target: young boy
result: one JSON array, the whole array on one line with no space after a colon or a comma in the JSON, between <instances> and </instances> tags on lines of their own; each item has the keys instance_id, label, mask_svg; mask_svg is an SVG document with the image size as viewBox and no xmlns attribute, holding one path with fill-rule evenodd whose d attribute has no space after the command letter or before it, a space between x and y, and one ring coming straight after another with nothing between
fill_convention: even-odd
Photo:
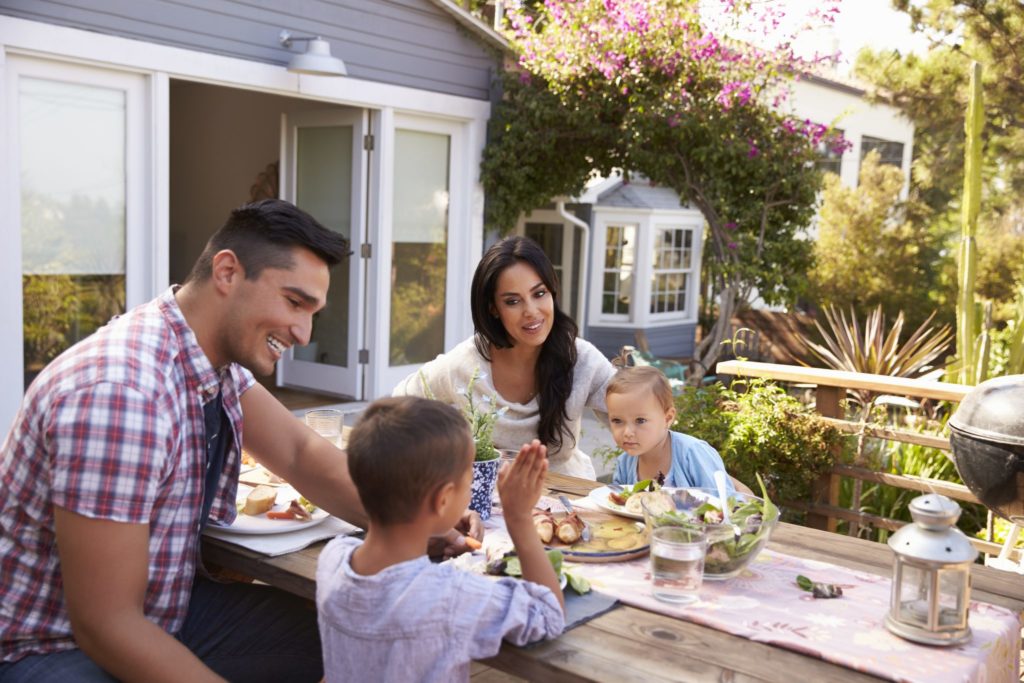
<instances>
[{"instance_id":1,"label":"young boy","mask_svg":"<svg viewBox=\"0 0 1024 683\"><path fill-rule=\"evenodd\" d=\"M719 453L705 441L669 429L676 415L671 388L663 372L651 366L622 367L609 383L606 392L606 402L612 434L618 446L626 452L617 459L613 483L626 485L647 479L656 479L663 473L665 486L716 488L713 473L717 470L726 471ZM748 488L730 477L726 483L730 494L737 489L745 493L751 493Z\"/></svg>"},{"instance_id":2,"label":"young boy","mask_svg":"<svg viewBox=\"0 0 1024 683\"><path fill-rule=\"evenodd\" d=\"M368 407L348 440L348 468L370 520L364 541L346 537L333 540L321 553L317 573L317 605L327 681L469 681L470 660L496 655L504 638L517 645L558 636L564 627L563 598L557 577L534 530L532 511L542 492L547 465L545 447L535 440L521 449L513 464L502 467L497 484L506 525L521 561L524 580L505 578L495 580L430 562L426 554L428 539L451 528L469 504L474 447L465 418L452 406L415 396L380 399Z\"/></svg>"}]
</instances>

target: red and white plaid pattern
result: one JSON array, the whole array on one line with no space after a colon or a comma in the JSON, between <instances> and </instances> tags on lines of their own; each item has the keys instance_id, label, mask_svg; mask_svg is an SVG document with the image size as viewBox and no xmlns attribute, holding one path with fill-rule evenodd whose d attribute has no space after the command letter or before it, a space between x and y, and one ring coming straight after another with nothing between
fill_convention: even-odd
<instances>
[{"instance_id":1,"label":"red and white plaid pattern","mask_svg":"<svg viewBox=\"0 0 1024 683\"><path fill-rule=\"evenodd\" d=\"M145 615L172 634L183 624L197 563L206 454L203 405L220 390L235 434L209 517L227 524L234 520L242 427L240 395L254 384L252 374L234 363L218 373L206 358L175 301L172 290L114 320L51 362L30 386L12 428L0 450L0 661L14 661L30 653L54 652L75 647L63 597L54 529L53 505L93 518L149 525L149 582L145 600Z\"/></svg>"}]
</instances>

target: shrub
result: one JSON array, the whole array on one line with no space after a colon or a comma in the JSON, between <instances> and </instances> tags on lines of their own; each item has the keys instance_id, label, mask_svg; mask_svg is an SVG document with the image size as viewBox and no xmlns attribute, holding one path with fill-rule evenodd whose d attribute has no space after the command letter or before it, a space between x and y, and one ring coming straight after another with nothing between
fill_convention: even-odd
<instances>
[{"instance_id":1,"label":"shrub","mask_svg":"<svg viewBox=\"0 0 1024 683\"><path fill-rule=\"evenodd\" d=\"M842 443L842 435L813 411L772 382L754 380L733 385L746 390L741 393L734 389L718 385L689 389L676 399L678 415L673 428L707 441L718 449L730 474L749 484L755 483L758 472L764 478L772 498L783 502L808 500L813 482L832 467L834 460L833 450Z\"/></svg>"}]
</instances>

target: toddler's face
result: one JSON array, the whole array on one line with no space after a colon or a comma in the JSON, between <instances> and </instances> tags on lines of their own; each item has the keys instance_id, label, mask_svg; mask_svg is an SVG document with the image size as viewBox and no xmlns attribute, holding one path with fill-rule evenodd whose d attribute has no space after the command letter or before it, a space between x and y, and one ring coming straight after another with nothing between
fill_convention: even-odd
<instances>
[{"instance_id":1,"label":"toddler's face","mask_svg":"<svg viewBox=\"0 0 1024 683\"><path fill-rule=\"evenodd\" d=\"M626 393L613 393L608 395L606 401L612 433L617 445L628 454L634 456L641 456L653 450L664 441L669 426L675 418L674 409L665 410L650 391L640 389Z\"/></svg>"}]
</instances>

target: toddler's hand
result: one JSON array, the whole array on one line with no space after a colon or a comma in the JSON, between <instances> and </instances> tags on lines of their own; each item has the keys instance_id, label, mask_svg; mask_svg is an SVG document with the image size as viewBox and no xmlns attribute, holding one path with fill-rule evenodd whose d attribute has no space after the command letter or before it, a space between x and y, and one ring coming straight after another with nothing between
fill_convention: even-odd
<instances>
[{"instance_id":1,"label":"toddler's hand","mask_svg":"<svg viewBox=\"0 0 1024 683\"><path fill-rule=\"evenodd\" d=\"M498 475L497 488L506 520L523 517L528 518L532 517L532 511L544 490L544 478L548 469L547 448L535 439L529 444L523 445L513 463L503 465Z\"/></svg>"}]
</instances>

